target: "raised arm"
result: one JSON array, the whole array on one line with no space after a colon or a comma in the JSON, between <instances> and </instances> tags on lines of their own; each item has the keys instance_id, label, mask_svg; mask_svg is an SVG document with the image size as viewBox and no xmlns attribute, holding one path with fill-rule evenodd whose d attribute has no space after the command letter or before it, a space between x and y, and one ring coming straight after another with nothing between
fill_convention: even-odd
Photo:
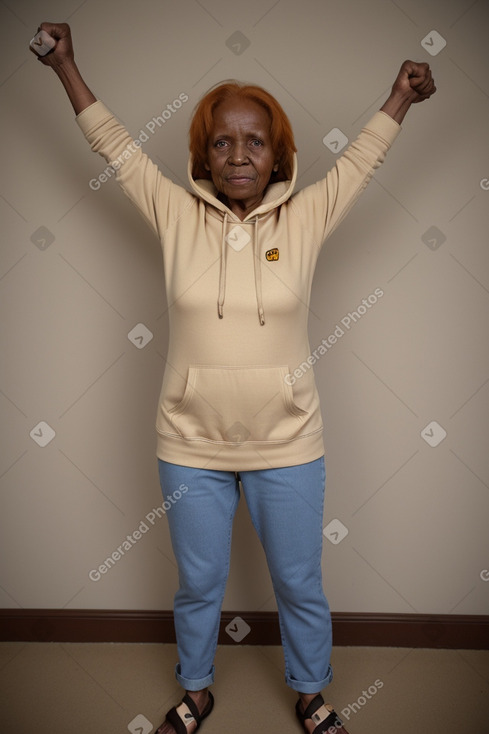
<instances>
[{"instance_id":1,"label":"raised arm","mask_svg":"<svg viewBox=\"0 0 489 734\"><path fill-rule=\"evenodd\" d=\"M70 28L68 24L43 22L38 29L46 31L56 42L55 46L46 56L38 56L38 60L46 66L50 66L58 76L64 87L72 104L74 110L77 115L87 107L97 100L84 81L75 62Z\"/></svg>"},{"instance_id":2,"label":"raised arm","mask_svg":"<svg viewBox=\"0 0 489 734\"><path fill-rule=\"evenodd\" d=\"M390 95L381 109L381 110L387 114L400 124L412 104L421 102L427 99L435 93L436 89L429 65L425 62L417 63L407 59L402 65L397 77L393 85Z\"/></svg>"}]
</instances>

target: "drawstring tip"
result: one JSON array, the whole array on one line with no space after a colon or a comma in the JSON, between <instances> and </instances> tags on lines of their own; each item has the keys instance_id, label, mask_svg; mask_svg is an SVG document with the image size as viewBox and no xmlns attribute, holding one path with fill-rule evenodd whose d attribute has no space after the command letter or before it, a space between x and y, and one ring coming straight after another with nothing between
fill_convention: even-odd
<instances>
[{"instance_id":1,"label":"drawstring tip","mask_svg":"<svg viewBox=\"0 0 489 734\"><path fill-rule=\"evenodd\" d=\"M218 316L221 320L223 317L223 312L222 305L220 304L218 304Z\"/></svg>"},{"instance_id":2,"label":"drawstring tip","mask_svg":"<svg viewBox=\"0 0 489 734\"><path fill-rule=\"evenodd\" d=\"M265 325L265 320L264 315L261 311L259 315L260 325Z\"/></svg>"}]
</instances>

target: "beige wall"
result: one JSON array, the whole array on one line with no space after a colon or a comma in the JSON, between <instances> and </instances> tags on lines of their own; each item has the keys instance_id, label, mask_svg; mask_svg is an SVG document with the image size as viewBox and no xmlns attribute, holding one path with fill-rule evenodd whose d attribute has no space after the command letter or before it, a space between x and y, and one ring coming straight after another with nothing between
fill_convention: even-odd
<instances>
[{"instance_id":1,"label":"beige wall","mask_svg":"<svg viewBox=\"0 0 489 734\"><path fill-rule=\"evenodd\" d=\"M183 92L190 98L144 145L166 174L185 185L187 129L190 112L201 94L221 79L235 77L262 84L278 97L291 118L299 147L300 187L321 178L337 157L321 141L336 126L351 140L384 99L404 58L430 61L440 90L431 101L409 111L402 134L364 196L326 245L318 264L311 307L310 338L312 348L340 328L345 332L314 367L324 414L328 478L324 527L333 521L324 542L325 588L334 611L359 611L482 614L488 612L488 449L489 368L487 334L489 305L488 4L485 0L345 0L230 3L224 0L54 1L13 0L1 4L2 234L0 263L2 452L0 462L0 607L170 609L177 579L165 517L150 524L146 516L161 503L155 458L154 417L166 353L167 325L159 244L111 179L94 191L88 183L102 172L105 163L89 151L56 78L26 48L41 19L70 21L78 63L93 91L118 115L135 135ZM235 526L232 568L225 601L226 610L275 610L275 603L262 553L242 501ZM149 529L97 582L88 577L143 521ZM155 337L139 349L126 336L141 322ZM345 320L379 287L384 294L346 329ZM432 57L420 43L427 36L437 54ZM56 436L42 448L36 441L48 438L52 428ZM440 51L433 29L447 41Z\"/></svg>"}]
</instances>

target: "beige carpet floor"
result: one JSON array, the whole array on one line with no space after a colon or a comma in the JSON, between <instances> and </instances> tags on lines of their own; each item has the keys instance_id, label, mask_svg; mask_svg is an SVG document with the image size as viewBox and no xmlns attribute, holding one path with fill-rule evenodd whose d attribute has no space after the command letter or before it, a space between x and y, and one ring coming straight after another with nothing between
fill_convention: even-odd
<instances>
[{"instance_id":1,"label":"beige carpet floor","mask_svg":"<svg viewBox=\"0 0 489 734\"><path fill-rule=\"evenodd\" d=\"M179 701L181 690L172 675L177 651L175 645L141 644L0 643L0 734L150 734L159 726L168 708ZM391 648L337 647L333 653L334 680L324 693L326 701L333 703L338 713L342 712L348 733L356 734L489 734L489 652L482 651ZM202 725L202 734L300 734L301 730L294 713L296 694L285 685L282 651L279 646L219 646L216 662L216 681L212 688L216 702L214 712Z\"/></svg>"}]
</instances>

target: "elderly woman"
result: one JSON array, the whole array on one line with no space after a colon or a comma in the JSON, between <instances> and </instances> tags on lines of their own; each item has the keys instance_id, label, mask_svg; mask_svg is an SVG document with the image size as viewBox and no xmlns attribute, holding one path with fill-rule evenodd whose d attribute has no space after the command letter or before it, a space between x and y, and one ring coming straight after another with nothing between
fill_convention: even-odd
<instances>
[{"instance_id":1,"label":"elderly woman","mask_svg":"<svg viewBox=\"0 0 489 734\"><path fill-rule=\"evenodd\" d=\"M118 181L162 243L170 326L169 350L157 415L157 452L162 491L166 497L185 485L167 515L181 583L175 597L174 614L179 659L175 677L186 691L180 704L169 711L157 734L192 734L212 711L214 699L208 687L214 682L214 662L222 602L227 578L233 517L242 491L266 555L278 607L287 685L298 693L296 712L305 732L347 734L331 705L325 704L320 692L332 679L330 656L332 643L330 610L323 592L321 570L322 527L325 472L321 414L312 369L293 381L290 374L311 355L306 331L312 277L322 243L344 217L383 160L410 105L428 98L436 90L427 63L404 62L389 97L324 179L293 194L297 172L294 138L288 119L277 101L263 88L231 82L216 86L199 102L190 125L189 192L163 176L104 105L93 96L75 65L69 25L44 23L40 27L56 41L52 51L39 59L57 73L71 100L80 127L93 149L116 167Z\"/></svg>"}]
</instances>

